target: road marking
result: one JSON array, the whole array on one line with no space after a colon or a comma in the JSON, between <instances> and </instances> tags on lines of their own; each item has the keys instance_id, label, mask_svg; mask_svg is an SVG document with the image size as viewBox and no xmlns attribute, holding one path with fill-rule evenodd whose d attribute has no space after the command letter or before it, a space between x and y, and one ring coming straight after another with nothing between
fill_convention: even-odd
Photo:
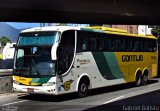
<instances>
[{"instance_id":1,"label":"road marking","mask_svg":"<svg viewBox=\"0 0 160 111\"><path fill-rule=\"evenodd\" d=\"M15 104L25 102L30 100L22 100L24 101L19 101L11 103L9 103L1 105L1 106L5 106Z\"/></svg>"},{"instance_id":2,"label":"road marking","mask_svg":"<svg viewBox=\"0 0 160 111\"><path fill-rule=\"evenodd\" d=\"M152 87L158 85L159 85L159 83L155 83L155 84L150 85L147 87Z\"/></svg>"},{"instance_id":3,"label":"road marking","mask_svg":"<svg viewBox=\"0 0 160 111\"><path fill-rule=\"evenodd\" d=\"M107 104L113 102L117 100L119 100L119 99L124 97L124 95L120 96L111 100L105 102L102 104Z\"/></svg>"}]
</instances>

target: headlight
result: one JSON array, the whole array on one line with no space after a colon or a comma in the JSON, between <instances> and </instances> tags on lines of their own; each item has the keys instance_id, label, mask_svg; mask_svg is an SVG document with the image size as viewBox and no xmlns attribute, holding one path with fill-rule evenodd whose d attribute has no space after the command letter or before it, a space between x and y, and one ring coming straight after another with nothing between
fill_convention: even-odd
<instances>
[{"instance_id":1,"label":"headlight","mask_svg":"<svg viewBox=\"0 0 160 111\"><path fill-rule=\"evenodd\" d=\"M56 83L54 82L49 82L42 85L43 86L52 86Z\"/></svg>"},{"instance_id":2,"label":"headlight","mask_svg":"<svg viewBox=\"0 0 160 111\"><path fill-rule=\"evenodd\" d=\"M13 83L19 85L20 83L14 80L13 79Z\"/></svg>"}]
</instances>

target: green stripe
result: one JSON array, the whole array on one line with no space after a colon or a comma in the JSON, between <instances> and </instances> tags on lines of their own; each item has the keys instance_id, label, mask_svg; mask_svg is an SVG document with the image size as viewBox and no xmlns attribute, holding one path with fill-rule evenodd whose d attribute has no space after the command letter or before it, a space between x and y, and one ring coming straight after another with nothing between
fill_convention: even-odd
<instances>
[{"instance_id":1,"label":"green stripe","mask_svg":"<svg viewBox=\"0 0 160 111\"><path fill-rule=\"evenodd\" d=\"M119 65L117 61L114 53L112 52L104 52L105 57L109 65L109 67L111 71L114 76L114 77L118 79L119 78L123 78L124 77L120 69Z\"/></svg>"},{"instance_id":2,"label":"green stripe","mask_svg":"<svg viewBox=\"0 0 160 111\"><path fill-rule=\"evenodd\" d=\"M34 78L30 81L33 83L39 83L37 82L41 79L39 78Z\"/></svg>"},{"instance_id":3,"label":"green stripe","mask_svg":"<svg viewBox=\"0 0 160 111\"><path fill-rule=\"evenodd\" d=\"M98 68L103 77L104 77L109 80L115 79L115 78L110 69L105 57L103 53L101 52L92 52L94 58L96 62Z\"/></svg>"},{"instance_id":4,"label":"green stripe","mask_svg":"<svg viewBox=\"0 0 160 111\"><path fill-rule=\"evenodd\" d=\"M86 31L93 32L106 33L104 31L95 29L83 28L81 28L82 31Z\"/></svg>"},{"instance_id":5,"label":"green stripe","mask_svg":"<svg viewBox=\"0 0 160 111\"><path fill-rule=\"evenodd\" d=\"M34 83L41 83L41 84L45 83L49 81L51 77L46 77L44 78L33 78L31 82Z\"/></svg>"}]
</instances>

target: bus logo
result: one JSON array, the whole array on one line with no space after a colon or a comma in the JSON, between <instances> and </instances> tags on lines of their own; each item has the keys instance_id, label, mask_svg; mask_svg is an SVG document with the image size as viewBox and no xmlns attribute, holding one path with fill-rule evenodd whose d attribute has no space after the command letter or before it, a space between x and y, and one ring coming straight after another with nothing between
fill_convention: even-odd
<instances>
[{"instance_id":1,"label":"bus logo","mask_svg":"<svg viewBox=\"0 0 160 111\"><path fill-rule=\"evenodd\" d=\"M90 62L90 60L88 59L82 59L84 60L77 59L77 63L78 61L81 65L84 64L89 64Z\"/></svg>"},{"instance_id":2,"label":"bus logo","mask_svg":"<svg viewBox=\"0 0 160 111\"><path fill-rule=\"evenodd\" d=\"M143 61L143 55L122 55L122 62L128 62L139 61Z\"/></svg>"},{"instance_id":3,"label":"bus logo","mask_svg":"<svg viewBox=\"0 0 160 111\"><path fill-rule=\"evenodd\" d=\"M66 91L70 90L71 83L75 80L68 80L70 81L66 81L63 85L61 85L64 89Z\"/></svg>"}]
</instances>

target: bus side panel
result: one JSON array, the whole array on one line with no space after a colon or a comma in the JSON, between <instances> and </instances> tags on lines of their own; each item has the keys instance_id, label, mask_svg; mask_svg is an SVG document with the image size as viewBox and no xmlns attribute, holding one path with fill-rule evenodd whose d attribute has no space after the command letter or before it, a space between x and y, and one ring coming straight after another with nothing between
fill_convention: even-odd
<instances>
[{"instance_id":1,"label":"bus side panel","mask_svg":"<svg viewBox=\"0 0 160 111\"><path fill-rule=\"evenodd\" d=\"M156 53L150 52L123 52L81 52L76 54L75 61L73 67L70 72L61 79L59 79L59 83L58 90L59 94L74 92L75 92L77 87L78 87L78 80L80 79L81 75L88 75L90 79L90 88L95 88L107 86L114 85L127 82L131 82L135 81L136 71L141 69L142 73L145 69L148 69L149 73L149 78L156 76L157 65L157 61L158 57L157 58Z\"/></svg>"},{"instance_id":2,"label":"bus side panel","mask_svg":"<svg viewBox=\"0 0 160 111\"><path fill-rule=\"evenodd\" d=\"M119 72L115 69L118 69L117 66L115 68L111 69L111 67L110 67L113 62L111 61L107 61L107 58L109 59L111 59L107 57L107 56L107 53L103 52L80 52L82 53L78 53L76 58L75 62L78 62L75 64L79 64L79 68L76 68L76 74L80 75L85 73L89 75L90 79L90 81L92 88L94 88L108 86L123 83L125 82L123 78L123 76L119 70ZM118 72L118 74L114 73L112 72ZM114 55L112 58L116 59L115 58ZM111 55L112 57L112 54Z\"/></svg>"},{"instance_id":3,"label":"bus side panel","mask_svg":"<svg viewBox=\"0 0 160 111\"><path fill-rule=\"evenodd\" d=\"M141 70L142 74L144 70L147 69L149 73L149 78L153 77L157 75L157 57L156 53L152 52L124 52L126 53L122 52L116 52L115 55L118 61L118 63L120 67L121 70L125 76L125 80L129 82L135 81L136 73L137 70Z\"/></svg>"},{"instance_id":4,"label":"bus side panel","mask_svg":"<svg viewBox=\"0 0 160 111\"><path fill-rule=\"evenodd\" d=\"M152 76L150 77L156 77L158 73L158 51L154 52L152 52L150 57L151 61L151 74Z\"/></svg>"},{"instance_id":5,"label":"bus side panel","mask_svg":"<svg viewBox=\"0 0 160 111\"><path fill-rule=\"evenodd\" d=\"M76 82L77 84L76 80L77 81L75 72L77 72L75 70L77 69L73 68L65 75L61 75L57 76L57 90L58 94L64 94L74 92L76 91Z\"/></svg>"}]
</instances>

